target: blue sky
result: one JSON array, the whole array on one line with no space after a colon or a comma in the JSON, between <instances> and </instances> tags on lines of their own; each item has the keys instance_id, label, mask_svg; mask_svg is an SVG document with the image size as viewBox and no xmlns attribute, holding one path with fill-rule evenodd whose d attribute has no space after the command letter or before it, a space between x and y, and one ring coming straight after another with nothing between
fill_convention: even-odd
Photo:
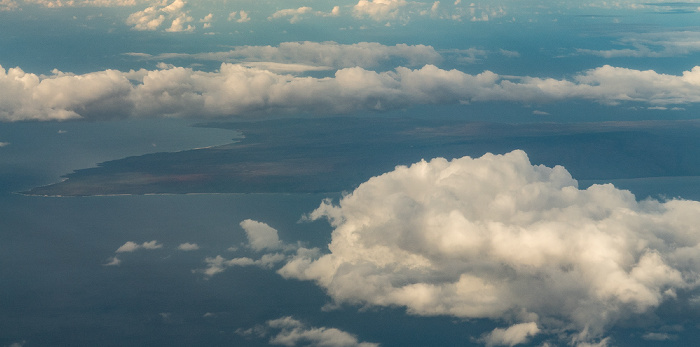
<instances>
[{"instance_id":1,"label":"blue sky","mask_svg":"<svg viewBox=\"0 0 700 347\"><path fill-rule=\"evenodd\" d=\"M36 186L72 171L124 156L222 144L230 134L211 130L207 136L183 129L188 122L348 116L437 118L514 123L546 123L696 120L700 101L700 2L618 0L546 1L270 0L248 1L204 0L0 0L0 130L0 150L8 177L36 177ZM232 272L253 269L262 283L292 283L317 290L312 308L282 310L280 316L251 315L257 318L227 329L230 336L259 345L369 346L394 345L401 337L347 321L361 319L364 309L379 323L385 308L397 322L435 327L451 320L471 323L469 337L453 337L465 345L612 346L634 343L685 345L697 335L700 273L700 202L689 200L642 200L609 184L582 189L563 166L550 168L531 163L523 151L452 160L430 158L371 179L340 198L303 197L305 210L283 220L294 227L264 221L268 202L259 203L257 216L236 215L237 246L210 249L195 238L163 241L163 230L152 234L162 239L113 238L98 247L104 252L98 273L124 267L135 255L162 252L197 254L183 277L210 284ZM290 238L285 229L303 229L294 219L329 225L324 242L310 245ZM1 342L11 346L34 345L30 328L23 336L0 331ZM343 329L321 322L321 316L334 315ZM159 312L162 322L172 323L178 313ZM23 213L31 217L32 202L22 200ZM52 136L73 135L70 145ZM30 139L38 135L46 137L29 147ZM158 140L137 140L147 132ZM221 313L205 311L202 317L213 318Z\"/></svg>"}]
</instances>

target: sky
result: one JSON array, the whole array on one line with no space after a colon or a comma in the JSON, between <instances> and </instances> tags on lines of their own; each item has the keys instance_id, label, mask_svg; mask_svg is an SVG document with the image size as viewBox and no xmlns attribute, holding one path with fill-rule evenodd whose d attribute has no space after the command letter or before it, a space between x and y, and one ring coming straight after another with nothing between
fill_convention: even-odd
<instances>
[{"instance_id":1,"label":"sky","mask_svg":"<svg viewBox=\"0 0 700 347\"><path fill-rule=\"evenodd\" d=\"M183 128L196 122L355 117L416 118L508 123L571 123L696 120L700 102L700 2L564 0L515 1L301 0L0 0L0 158L0 184L8 202L18 198L7 194L56 181L69 172L129 156L225 144L236 135L223 130ZM294 293L315 289L318 307L290 308L271 318L257 313L220 336L255 345L310 346L393 346L402 337L345 322L359 319L369 310L380 324L383 310L391 310L384 319L436 327L441 324L470 325L468 336L454 337L462 345L503 346L625 346L639 344L685 345L697 337L700 302L700 202L688 198L648 199L607 183L584 187L562 166L547 167L530 161L526 152L519 150L474 158L430 158L377 175L339 195L304 197L284 223L262 213L271 208L260 202L256 215L227 221L238 234L238 245L217 249L186 238L166 244L162 239L111 238L98 246L108 250L95 272L124 268L134 254L176 252L198 255L183 276L210 284L227 275L246 276L244 268L277 284L306 286ZM17 331L5 320L0 343L9 346L47 345L30 324ZM29 225L40 205L62 205L33 197L17 203L16 225ZM309 243L284 232L322 223L327 233ZM79 218L64 223L67 231L85 224ZM170 312L159 312L159 319L171 323L177 318ZM7 286L7 297L14 298L19 289ZM9 241L17 229L0 230ZM201 316L213 319L218 313L206 311ZM8 255L2 262L14 263L20 260ZM429 342L432 331L420 332ZM336 315L326 323L321 315ZM57 138L72 135L68 143Z\"/></svg>"}]
</instances>

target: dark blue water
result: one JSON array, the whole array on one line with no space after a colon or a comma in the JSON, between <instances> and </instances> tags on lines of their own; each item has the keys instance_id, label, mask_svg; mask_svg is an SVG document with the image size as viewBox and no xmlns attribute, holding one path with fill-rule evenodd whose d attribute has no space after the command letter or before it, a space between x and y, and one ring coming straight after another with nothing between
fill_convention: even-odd
<instances>
[{"instance_id":1,"label":"dark blue water","mask_svg":"<svg viewBox=\"0 0 700 347\"><path fill-rule=\"evenodd\" d=\"M300 217L316 208L325 197L337 198L339 194L253 194L171 195L53 198L23 196L11 192L54 181L62 174L104 160L162 150L176 150L225 143L235 136L231 131L185 127L188 123L175 121L163 123L43 123L3 124L0 130L0 141L11 143L0 150L0 345L25 342L25 346L131 345L142 346L266 346L269 337L243 336L235 332L286 316L292 316L314 326L334 327L357 335L361 341L380 342L384 346L459 346L478 345L473 338L508 323L482 320L464 321L447 317L418 317L407 315L401 308L374 308L368 310L350 306L331 311L321 310L330 300L315 283L283 279L272 270L253 267L235 267L209 279L194 270L204 269L204 258L220 255L228 259L242 256L259 257L244 247L247 238L238 224L246 218L267 223L278 230L282 241L324 249L330 240L331 227L325 222L299 223ZM655 197L700 199L700 178L696 177L613 180L617 187L631 190L638 198ZM610 332L617 344L625 346L652 345L657 342L641 340L643 332L637 327L624 327ZM105 266L115 254L115 250L128 241L142 243L156 239L163 248L119 254L120 266ZM661 315L674 317L679 309L671 304L659 308ZM178 245L186 242L199 244L200 249L188 252L177 250ZM692 341L697 332L686 330L675 343ZM581 181L581 187L605 182Z\"/></svg>"}]
</instances>

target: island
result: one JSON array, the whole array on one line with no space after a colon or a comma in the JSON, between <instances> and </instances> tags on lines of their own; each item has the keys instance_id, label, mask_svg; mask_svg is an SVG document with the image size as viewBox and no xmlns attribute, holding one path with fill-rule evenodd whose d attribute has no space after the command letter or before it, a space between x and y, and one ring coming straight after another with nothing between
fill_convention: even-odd
<instances>
[{"instance_id":1,"label":"island","mask_svg":"<svg viewBox=\"0 0 700 347\"><path fill-rule=\"evenodd\" d=\"M503 153L516 149L526 150L533 164L564 165L578 179L608 179L674 176L696 176L700 173L700 122L694 120L585 123L504 123L472 122L456 120L373 117L333 117L323 118L279 119L251 122L226 122L200 123L192 126L230 129L242 132L244 139L226 145L175 152L161 152L104 162L93 168L80 169L66 175L62 181L21 193L29 195L54 196L80 196L136 194L237 193L307 193L348 191L370 178L392 170L396 166L436 157L455 158L465 156L478 157L488 152Z\"/></svg>"}]
</instances>

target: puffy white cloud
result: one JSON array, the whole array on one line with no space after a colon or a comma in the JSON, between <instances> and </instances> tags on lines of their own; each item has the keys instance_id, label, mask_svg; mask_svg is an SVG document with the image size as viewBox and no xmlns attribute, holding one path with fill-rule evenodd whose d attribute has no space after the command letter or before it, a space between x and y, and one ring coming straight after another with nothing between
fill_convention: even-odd
<instances>
[{"instance_id":1,"label":"puffy white cloud","mask_svg":"<svg viewBox=\"0 0 700 347\"><path fill-rule=\"evenodd\" d=\"M153 241L145 242L141 244L136 243L131 241L126 242L126 243L118 248L115 252L116 253L133 252L140 249L145 249L150 250L162 248L162 245L157 243L154 239Z\"/></svg>"},{"instance_id":2,"label":"puffy white cloud","mask_svg":"<svg viewBox=\"0 0 700 347\"><path fill-rule=\"evenodd\" d=\"M309 215L309 219L327 218L334 228L328 254L302 249L278 271L283 277L316 281L335 302L374 306L402 306L415 315L447 315L466 318L490 318L524 324L492 332L485 340L509 344L534 334L540 329L546 333L570 331L571 342L591 343L619 320L654 309L667 299L681 300L676 292L696 289L700 279L700 202L679 200L662 202L651 200L637 201L629 191L620 190L611 185L594 185L582 191L565 168L532 165L524 151L516 151L503 155L488 154L476 159L466 157L450 161L440 158L416 163L370 179L335 204L327 200Z\"/></svg>"},{"instance_id":3,"label":"puffy white cloud","mask_svg":"<svg viewBox=\"0 0 700 347\"><path fill-rule=\"evenodd\" d=\"M274 250L282 248L282 243L279 239L277 230L264 223L249 219L247 219L239 223L246 233L250 247L255 251L270 250Z\"/></svg>"},{"instance_id":4,"label":"puffy white cloud","mask_svg":"<svg viewBox=\"0 0 700 347\"><path fill-rule=\"evenodd\" d=\"M178 246L178 250L187 251L191 251L198 250L199 248L199 246L195 243L183 243Z\"/></svg>"},{"instance_id":5,"label":"puffy white cloud","mask_svg":"<svg viewBox=\"0 0 700 347\"><path fill-rule=\"evenodd\" d=\"M126 75L118 71L110 70L79 75L67 74L56 71L50 77L26 73L17 67L5 70L0 66L0 120L61 120L84 117L97 118L113 116L125 112L129 113L134 104L127 100L133 87Z\"/></svg>"},{"instance_id":6,"label":"puffy white cloud","mask_svg":"<svg viewBox=\"0 0 700 347\"><path fill-rule=\"evenodd\" d=\"M441 55L432 46L399 44L392 46L388 46L372 42L363 42L352 44L341 44L334 42L305 42L285 42L276 47L272 46L240 46L226 52L212 52L192 54L166 53L153 56L142 53L130 53L128 54L140 58L160 61L175 58L188 58L226 62L270 62L307 65L329 68L363 67L365 68L374 67L395 59L399 59L412 66L428 64L436 64L442 60ZM471 49L470 50L448 51L449 54L468 57L472 59L476 56L483 57L487 52Z\"/></svg>"},{"instance_id":7,"label":"puffy white cloud","mask_svg":"<svg viewBox=\"0 0 700 347\"><path fill-rule=\"evenodd\" d=\"M139 3L152 2L152 0L25 0L22 2L33 4L38 4L49 8L68 7L81 7L85 6L104 7L116 7L133 6Z\"/></svg>"},{"instance_id":8,"label":"puffy white cloud","mask_svg":"<svg viewBox=\"0 0 700 347\"><path fill-rule=\"evenodd\" d=\"M0 11L10 11L17 10L19 7L18 3L14 0L0 0Z\"/></svg>"},{"instance_id":9,"label":"puffy white cloud","mask_svg":"<svg viewBox=\"0 0 700 347\"><path fill-rule=\"evenodd\" d=\"M230 13L227 20L231 21L235 20L236 22L241 23L249 22L250 20L249 14L246 11L242 10L238 12L235 11Z\"/></svg>"},{"instance_id":10,"label":"puffy white cloud","mask_svg":"<svg viewBox=\"0 0 700 347\"><path fill-rule=\"evenodd\" d=\"M161 13L154 5L145 9L141 11L133 13L127 18L126 23L133 26L133 29L143 31L149 30L150 31L156 30L162 25L165 20L165 15Z\"/></svg>"},{"instance_id":11,"label":"puffy white cloud","mask_svg":"<svg viewBox=\"0 0 700 347\"><path fill-rule=\"evenodd\" d=\"M380 345L376 343L359 342L356 337L348 333L335 328L321 327L309 327L300 321L291 317L284 317L277 319L268 321L265 328L261 327L257 330L261 330L266 334L272 333L276 335L270 337L269 344L288 346L312 346L335 347L376 347Z\"/></svg>"},{"instance_id":12,"label":"puffy white cloud","mask_svg":"<svg viewBox=\"0 0 700 347\"><path fill-rule=\"evenodd\" d=\"M0 69L0 119L5 121L28 120L62 120L75 118L102 119L123 117L184 116L213 117L258 117L273 114L340 114L366 110L384 111L422 104L443 104L487 101L542 102L576 99L583 99L611 105L627 102L645 103L655 107L700 102L700 66L676 75L660 74L652 70L645 71L607 66L586 71L569 79L501 76L489 71L474 75L455 70L444 70L430 64L418 69L399 67L393 71L377 72L357 67L338 69L333 77L317 78L275 73L264 69L223 63L218 71L206 72L163 64L159 70L144 70L124 72L109 70L78 75L55 71L51 76L41 76L25 72L18 68Z\"/></svg>"},{"instance_id":13,"label":"puffy white cloud","mask_svg":"<svg viewBox=\"0 0 700 347\"><path fill-rule=\"evenodd\" d=\"M534 336L540 331L536 323L532 322L524 323L516 324L506 329L497 328L482 338L482 341L488 346L512 346L527 342L528 338Z\"/></svg>"},{"instance_id":14,"label":"puffy white cloud","mask_svg":"<svg viewBox=\"0 0 700 347\"><path fill-rule=\"evenodd\" d=\"M353 6L354 15L357 17L363 17L367 16L374 20L379 21L395 19L399 14L399 10L410 4L404 0L359 0L357 4Z\"/></svg>"},{"instance_id":15,"label":"puffy white cloud","mask_svg":"<svg viewBox=\"0 0 700 347\"><path fill-rule=\"evenodd\" d=\"M135 243L136 242L128 241L123 245L119 247L116 251L116 253L127 252L132 252L140 248L140 245Z\"/></svg>"},{"instance_id":16,"label":"puffy white cloud","mask_svg":"<svg viewBox=\"0 0 700 347\"><path fill-rule=\"evenodd\" d=\"M311 7L306 6L295 9L285 9L277 11L267 18L270 20L282 18L289 17L289 22L293 24L298 22L302 19L305 14L313 15L319 17L334 17L339 16L340 12L340 6L334 6L332 10L328 13L320 11L314 11Z\"/></svg>"},{"instance_id":17,"label":"puffy white cloud","mask_svg":"<svg viewBox=\"0 0 700 347\"><path fill-rule=\"evenodd\" d=\"M313 10L311 7L305 6L304 7L300 7L296 9L286 9L280 10L272 14L268 19L269 20L282 18L286 17L290 17L289 22L293 24L301 20L301 16L305 14L311 13Z\"/></svg>"},{"instance_id":18,"label":"puffy white cloud","mask_svg":"<svg viewBox=\"0 0 700 347\"><path fill-rule=\"evenodd\" d=\"M170 27L164 30L170 32L176 32L193 31L195 27L186 23L192 22L193 18L183 13L181 13L173 20Z\"/></svg>"},{"instance_id":19,"label":"puffy white cloud","mask_svg":"<svg viewBox=\"0 0 700 347\"><path fill-rule=\"evenodd\" d=\"M133 13L127 18L126 23L132 26L133 30L146 31L152 31L160 29L166 21L170 21L170 26L164 31L173 32L194 31L194 26L187 24L193 21L192 17L188 15L188 11L183 10L186 4L184 0L175 0L168 5L169 0L165 0L157 4L149 7L143 10Z\"/></svg>"},{"instance_id":20,"label":"puffy white cloud","mask_svg":"<svg viewBox=\"0 0 700 347\"><path fill-rule=\"evenodd\" d=\"M199 22L204 23L202 28L210 28L213 20L213 14L211 13L210 13L203 18L199 20L201 21Z\"/></svg>"}]
</instances>

